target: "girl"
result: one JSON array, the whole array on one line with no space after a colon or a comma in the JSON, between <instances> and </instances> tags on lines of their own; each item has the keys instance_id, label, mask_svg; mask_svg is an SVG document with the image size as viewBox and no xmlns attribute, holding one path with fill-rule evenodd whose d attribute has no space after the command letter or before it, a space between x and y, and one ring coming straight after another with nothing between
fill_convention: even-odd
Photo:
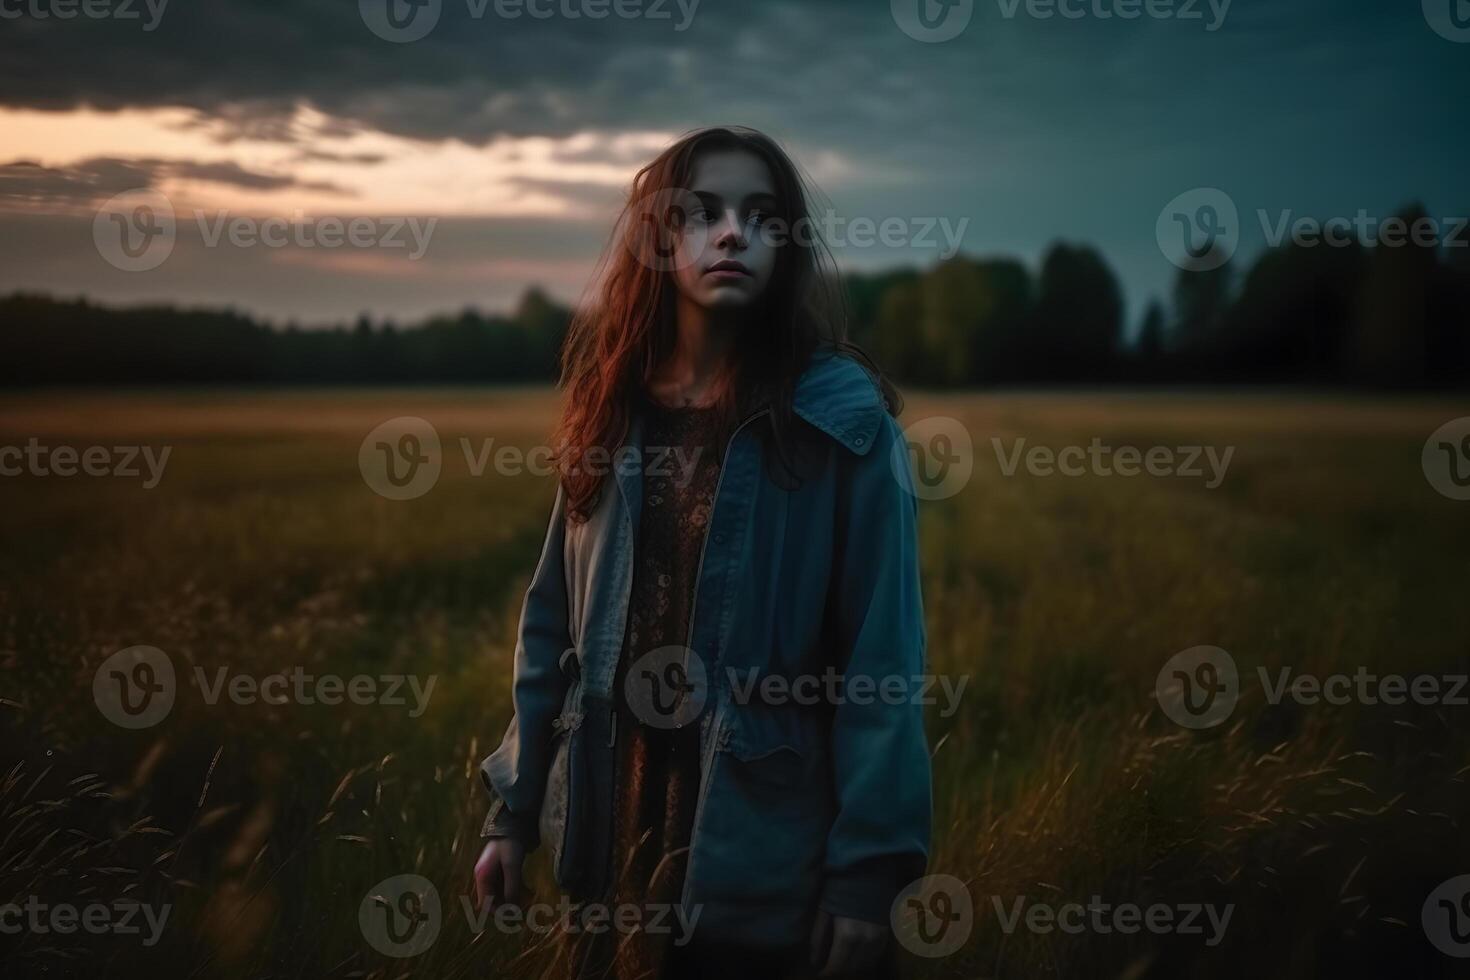
<instances>
[{"instance_id":1,"label":"girl","mask_svg":"<svg viewBox=\"0 0 1470 980\"><path fill-rule=\"evenodd\" d=\"M566 408L555 441L560 479L545 544L524 602L514 659L513 716L500 747L480 765L492 802L474 880L480 901L518 902L525 853L547 843L558 885L577 901L606 907L602 930L570 928L559 952L558 975L619 977L871 975L889 970L889 911L894 899L926 866L931 813L929 757L918 700L876 697L886 678L914 682L924 669L925 653L912 483L894 389L842 335L830 256L815 235L799 171L775 141L753 130L717 128L687 134L639 173L602 270L600 293L574 320L564 353Z\"/></svg>"}]
</instances>

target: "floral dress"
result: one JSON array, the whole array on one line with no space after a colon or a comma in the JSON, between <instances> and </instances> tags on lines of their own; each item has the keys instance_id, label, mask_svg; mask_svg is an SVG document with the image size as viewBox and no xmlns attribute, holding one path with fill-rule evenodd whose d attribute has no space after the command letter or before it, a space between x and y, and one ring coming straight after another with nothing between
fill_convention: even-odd
<instances>
[{"instance_id":1,"label":"floral dress","mask_svg":"<svg viewBox=\"0 0 1470 980\"><path fill-rule=\"evenodd\" d=\"M610 906L635 905L647 916L651 906L672 906L680 901L700 779L699 724L668 726L646 724L647 714L628 702L625 680L629 669L648 652L687 643L699 562L719 477L718 411L713 408L675 408L645 401L643 497L627 628L615 684L617 705L611 886L606 900ZM584 932L565 935L554 970L555 975L618 980L656 980L663 977L676 916L667 913L663 930Z\"/></svg>"}]
</instances>

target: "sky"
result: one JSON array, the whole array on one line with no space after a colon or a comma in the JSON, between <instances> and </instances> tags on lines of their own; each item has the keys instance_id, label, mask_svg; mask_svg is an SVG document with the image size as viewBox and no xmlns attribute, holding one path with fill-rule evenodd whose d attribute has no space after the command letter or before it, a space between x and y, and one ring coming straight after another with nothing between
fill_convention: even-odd
<instances>
[{"instance_id":1,"label":"sky","mask_svg":"<svg viewBox=\"0 0 1470 980\"><path fill-rule=\"evenodd\" d=\"M1384 219L1414 201L1449 227L1469 210L1470 1L1426 0L574 0L0 0L0 294L22 289L127 304L158 301L237 309L283 322L322 323L366 315L406 320L467 307L506 310L533 284L570 303L582 296L634 172L683 131L710 124L752 125L780 138L823 194L819 212L842 266L863 271L929 265L952 254L1019 257L1033 268L1056 240L1094 245L1121 278L1132 322L1150 298L1166 298L1177 271L1166 234L1175 209L1224 200L1235 212L1242 269L1284 219Z\"/></svg>"}]
</instances>

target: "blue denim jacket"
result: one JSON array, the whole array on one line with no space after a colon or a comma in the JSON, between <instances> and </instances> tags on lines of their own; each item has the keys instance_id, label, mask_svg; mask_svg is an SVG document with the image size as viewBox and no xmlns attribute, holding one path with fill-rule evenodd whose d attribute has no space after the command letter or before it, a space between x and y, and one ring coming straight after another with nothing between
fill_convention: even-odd
<instances>
[{"instance_id":1,"label":"blue denim jacket","mask_svg":"<svg viewBox=\"0 0 1470 980\"><path fill-rule=\"evenodd\" d=\"M794 698L740 695L751 677L808 678L866 676L874 687L898 676L917 694L926 664L916 527L917 507L903 434L869 373L850 357L823 351L815 356L793 392L793 412L823 434L794 488L771 480L753 414L730 438L708 526L696 587L689 647L706 669L705 705L699 717L702 752L701 779L682 902L704 935L740 942L783 946L805 941L816 909L886 923L891 902L926 867L932 808L930 763L920 699L850 695ZM513 717L501 745L479 767L494 804L485 831L517 827L529 846L548 843L558 885L577 897L596 898L608 883L611 824L615 671L623 642L642 494L639 467L617 466L586 523L566 523L559 489L543 551L525 598L514 659ZM641 422L634 416L625 445L642 460Z\"/></svg>"}]
</instances>

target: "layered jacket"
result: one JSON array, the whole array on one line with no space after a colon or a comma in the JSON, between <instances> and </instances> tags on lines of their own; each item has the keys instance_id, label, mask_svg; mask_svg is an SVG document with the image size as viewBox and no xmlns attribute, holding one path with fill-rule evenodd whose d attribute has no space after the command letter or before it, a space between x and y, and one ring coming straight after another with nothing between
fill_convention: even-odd
<instances>
[{"instance_id":1,"label":"layered jacket","mask_svg":"<svg viewBox=\"0 0 1470 980\"><path fill-rule=\"evenodd\" d=\"M686 658L672 678L694 679L679 722L700 726L701 774L682 902L702 934L729 941L774 946L805 942L816 909L886 924L895 895L924 871L931 833L931 774L921 698L926 661L912 472L903 435L868 370L846 355L819 351L800 378L792 396L793 414L813 431L797 481L774 478L763 443L766 409L744 419L729 438L699 564ZM501 744L479 767L493 802L484 833L512 833L549 849L558 886L584 901L597 898L608 884L616 698L612 687L624 638L642 497L641 466L615 466L586 522L566 520L564 491L558 490L542 553L525 597L514 656L513 715ZM631 418L622 458L642 460L642 422Z\"/></svg>"}]
</instances>

